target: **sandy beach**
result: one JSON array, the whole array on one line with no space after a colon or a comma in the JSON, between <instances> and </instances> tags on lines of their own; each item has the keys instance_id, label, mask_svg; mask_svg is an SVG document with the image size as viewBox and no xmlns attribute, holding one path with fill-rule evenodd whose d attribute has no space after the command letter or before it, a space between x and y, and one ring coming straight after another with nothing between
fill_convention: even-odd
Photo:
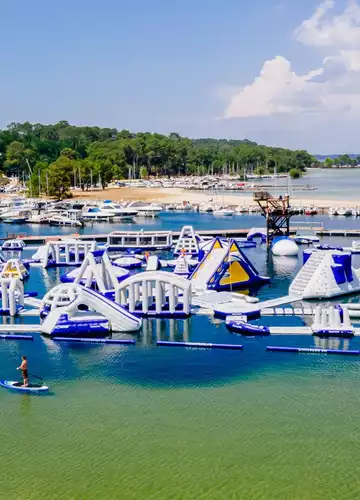
<instances>
[{"instance_id":1,"label":"sandy beach","mask_svg":"<svg viewBox=\"0 0 360 500\"><path fill-rule=\"evenodd\" d=\"M74 198L104 200L109 199L115 201L136 201L138 200L151 202L170 203L178 203L189 202L193 204L200 204L212 202L218 204L222 204L234 206L248 206L257 204L253 200L253 193L249 192L236 194L232 193L215 196L211 193L193 191L180 188L141 188L121 187L115 188L111 187L104 190L85 191L75 190L72 192ZM313 199L303 199L300 197L293 196L290 201L293 205L306 206L313 205L318 208L328 208L332 206L356 207L356 203L352 200L335 200L317 197Z\"/></svg>"}]
</instances>

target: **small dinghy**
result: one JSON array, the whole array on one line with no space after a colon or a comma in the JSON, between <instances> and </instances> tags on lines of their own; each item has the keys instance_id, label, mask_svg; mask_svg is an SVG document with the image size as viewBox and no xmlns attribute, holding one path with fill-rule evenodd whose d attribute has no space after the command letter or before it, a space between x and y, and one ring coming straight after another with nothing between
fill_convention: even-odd
<instances>
[{"instance_id":1,"label":"small dinghy","mask_svg":"<svg viewBox=\"0 0 360 500\"><path fill-rule=\"evenodd\" d=\"M33 392L48 392L50 388L45 385L35 384L29 384L29 386L25 387L22 386L22 382L16 381L14 381L0 380L0 386L4 387L8 389L14 390L22 392L28 392L26 393Z\"/></svg>"}]
</instances>

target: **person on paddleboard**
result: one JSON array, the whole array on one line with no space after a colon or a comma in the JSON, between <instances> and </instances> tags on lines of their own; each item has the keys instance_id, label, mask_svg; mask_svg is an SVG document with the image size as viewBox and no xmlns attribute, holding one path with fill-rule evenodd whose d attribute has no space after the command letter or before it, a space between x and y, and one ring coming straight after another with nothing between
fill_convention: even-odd
<instances>
[{"instance_id":1,"label":"person on paddleboard","mask_svg":"<svg viewBox=\"0 0 360 500\"><path fill-rule=\"evenodd\" d=\"M16 369L22 371L23 381L23 387L28 387L29 383L28 378L28 362L26 356L22 356L22 360L21 365Z\"/></svg>"}]
</instances>

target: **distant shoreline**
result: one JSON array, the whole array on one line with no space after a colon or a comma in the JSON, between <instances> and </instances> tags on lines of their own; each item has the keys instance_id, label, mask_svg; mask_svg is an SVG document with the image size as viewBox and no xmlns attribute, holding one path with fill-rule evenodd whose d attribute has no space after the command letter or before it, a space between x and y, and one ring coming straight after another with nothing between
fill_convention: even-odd
<instances>
[{"instance_id":1,"label":"distant shoreline","mask_svg":"<svg viewBox=\"0 0 360 500\"><path fill-rule=\"evenodd\" d=\"M252 206L257 204L254 202L252 191L247 193L240 191L236 194L231 193L218 195L197 192L180 188L141 188L119 187L117 188L106 188L105 190L87 191L72 191L73 199L94 200L103 200L110 199L114 201L140 201L181 204L185 201L193 204L193 205L210 203L235 206ZM357 205L355 201L343 199L339 200L315 196L311 199L301 198L301 196L291 196L291 205L304 207L313 206L320 209L327 209L333 206L356 207Z\"/></svg>"}]
</instances>

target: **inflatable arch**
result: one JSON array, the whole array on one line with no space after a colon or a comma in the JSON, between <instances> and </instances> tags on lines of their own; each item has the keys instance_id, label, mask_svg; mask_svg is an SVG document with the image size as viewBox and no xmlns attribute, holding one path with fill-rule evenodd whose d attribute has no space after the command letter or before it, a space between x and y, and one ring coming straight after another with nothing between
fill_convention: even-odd
<instances>
[{"instance_id":1,"label":"inflatable arch","mask_svg":"<svg viewBox=\"0 0 360 500\"><path fill-rule=\"evenodd\" d=\"M44 268L60 266L79 266L88 252L96 250L97 246L96 241L62 240L54 241L47 242L45 246L41 246L32 258L35 260L40 260Z\"/></svg>"},{"instance_id":2,"label":"inflatable arch","mask_svg":"<svg viewBox=\"0 0 360 500\"><path fill-rule=\"evenodd\" d=\"M260 238L262 243L266 242L267 238L267 232L266 228L253 228L248 232L247 236L247 240L250 241L254 241L255 238Z\"/></svg>"},{"instance_id":3,"label":"inflatable arch","mask_svg":"<svg viewBox=\"0 0 360 500\"><path fill-rule=\"evenodd\" d=\"M190 312L192 291L191 293L191 282L183 277L162 271L151 271L140 273L132 276L120 283L115 292L115 300L131 312L143 316L166 316L175 317L188 316Z\"/></svg>"},{"instance_id":4,"label":"inflatable arch","mask_svg":"<svg viewBox=\"0 0 360 500\"><path fill-rule=\"evenodd\" d=\"M40 318L46 317L49 312L57 308L66 306L76 299L80 293L83 287L72 283L67 284L61 284L57 285L47 292L41 301L40 306Z\"/></svg>"}]
</instances>

